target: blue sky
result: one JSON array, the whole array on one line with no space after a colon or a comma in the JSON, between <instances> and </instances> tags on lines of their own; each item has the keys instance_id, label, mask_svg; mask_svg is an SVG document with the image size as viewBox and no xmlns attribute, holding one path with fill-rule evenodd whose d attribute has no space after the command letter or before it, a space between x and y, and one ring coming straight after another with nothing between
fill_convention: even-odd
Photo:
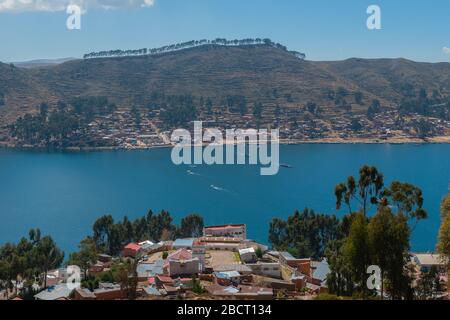
<instances>
[{"instance_id":1,"label":"blue sky","mask_svg":"<svg viewBox=\"0 0 450 320\"><path fill-rule=\"evenodd\" d=\"M309 60L338 60L354 57L372 58L389 57L402 57L418 61L450 61L450 55L443 52L444 47L450 47L450 0L386 0L382 1L374 0L225 0L154 0L153 5L142 6L146 0L77 0L86 4L86 12L82 17L80 30L67 31L66 24L67 14L54 4L70 0L41 0L41 4L50 3L46 8L38 7L36 0L32 0L30 5L20 5L20 0L0 0L0 61L8 62L44 58L79 57L86 52L114 49L134 49L160 46L173 43L197 39L267 37L286 45L291 49L305 52ZM382 30L369 31L366 26L366 8L372 4L380 5L382 14ZM115 10L106 10L100 4L109 2L114 4Z\"/></svg>"}]
</instances>

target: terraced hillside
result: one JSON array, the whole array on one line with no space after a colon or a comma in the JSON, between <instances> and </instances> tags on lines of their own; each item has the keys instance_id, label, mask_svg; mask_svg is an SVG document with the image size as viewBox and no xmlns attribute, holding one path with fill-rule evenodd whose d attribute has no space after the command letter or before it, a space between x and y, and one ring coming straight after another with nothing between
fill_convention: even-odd
<instances>
[{"instance_id":1,"label":"terraced hillside","mask_svg":"<svg viewBox=\"0 0 450 320\"><path fill-rule=\"evenodd\" d=\"M445 96L450 95L450 64L446 63L435 64L419 63L401 59L385 59L373 60L355 59L333 62L317 62L301 60L286 52L270 46L263 45L226 47L225 46L208 45L159 55L79 60L74 60L58 65L44 68L24 69L5 64L0 64L0 96L3 95L3 106L0 105L0 124L9 123L24 113L36 110L35 106L42 102L54 104L59 100L66 100L78 96L105 96L122 108L129 108L133 105L143 106L151 102L152 94L156 92L171 95L188 94L210 98L217 104L229 95L246 97L249 102L275 103L294 108L303 106L310 101L320 105L324 110L336 108L336 102L331 93L341 91L348 97L346 103L350 104L354 103L353 95L360 95L362 100L353 111L358 112L365 112L374 98L380 100L384 106L394 105L407 95L409 91L424 88L428 93L437 92Z\"/></svg>"}]
</instances>

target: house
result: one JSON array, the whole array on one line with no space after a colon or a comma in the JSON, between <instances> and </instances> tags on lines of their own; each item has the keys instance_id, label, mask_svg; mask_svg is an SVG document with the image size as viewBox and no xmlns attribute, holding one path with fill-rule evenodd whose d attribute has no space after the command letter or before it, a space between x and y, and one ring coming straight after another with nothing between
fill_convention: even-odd
<instances>
[{"instance_id":1,"label":"house","mask_svg":"<svg viewBox=\"0 0 450 320\"><path fill-rule=\"evenodd\" d=\"M229 251L237 252L239 250L238 249L242 248L242 244L243 240L239 238L223 237L201 237L200 239L199 237L199 242L203 245L204 245L206 250Z\"/></svg>"},{"instance_id":2,"label":"house","mask_svg":"<svg viewBox=\"0 0 450 320\"><path fill-rule=\"evenodd\" d=\"M192 259L192 251L185 249L180 249L175 252L169 255L166 260L164 267L165 269L168 265L168 261L173 260L188 260Z\"/></svg>"},{"instance_id":3,"label":"house","mask_svg":"<svg viewBox=\"0 0 450 320\"><path fill-rule=\"evenodd\" d=\"M214 268L214 272L218 272L235 271L239 272L242 275L248 275L252 274L252 270L248 265L238 264L226 264L215 267Z\"/></svg>"},{"instance_id":4,"label":"house","mask_svg":"<svg viewBox=\"0 0 450 320\"><path fill-rule=\"evenodd\" d=\"M53 286L51 286L35 295L34 298L37 300L68 300L73 290L74 289L68 286L68 285L64 283L65 284L60 284Z\"/></svg>"},{"instance_id":5,"label":"house","mask_svg":"<svg viewBox=\"0 0 450 320\"><path fill-rule=\"evenodd\" d=\"M239 238L243 240L247 238L246 228L246 224L232 224L228 225L221 225L205 227L203 230L203 235L206 237L232 237Z\"/></svg>"},{"instance_id":6,"label":"house","mask_svg":"<svg viewBox=\"0 0 450 320\"><path fill-rule=\"evenodd\" d=\"M169 251L171 249L172 245L172 243L170 242L161 242L155 244L145 243L141 246L140 251L142 254L147 255L153 254L157 252Z\"/></svg>"},{"instance_id":7,"label":"house","mask_svg":"<svg viewBox=\"0 0 450 320\"><path fill-rule=\"evenodd\" d=\"M155 278L155 283L158 288L161 288L165 285L172 285L174 280L173 279L173 278L168 276L162 275L157 275Z\"/></svg>"},{"instance_id":8,"label":"house","mask_svg":"<svg viewBox=\"0 0 450 320\"><path fill-rule=\"evenodd\" d=\"M144 253L149 253L147 252L151 251L154 246L154 243L150 241L147 240L139 243L140 251Z\"/></svg>"},{"instance_id":9,"label":"house","mask_svg":"<svg viewBox=\"0 0 450 320\"><path fill-rule=\"evenodd\" d=\"M308 282L308 277L305 275L298 272L295 272L291 275L290 280L295 286L295 290L298 291L299 291L305 288Z\"/></svg>"},{"instance_id":10,"label":"house","mask_svg":"<svg viewBox=\"0 0 450 320\"><path fill-rule=\"evenodd\" d=\"M139 282L140 281L145 281L152 277L155 277L156 275L163 274L163 270L164 262L161 258L153 263L149 264L145 263L139 263L136 269L137 274Z\"/></svg>"},{"instance_id":11,"label":"house","mask_svg":"<svg viewBox=\"0 0 450 320\"><path fill-rule=\"evenodd\" d=\"M112 256L105 254L99 254L98 256L98 260L103 263L110 263L112 260Z\"/></svg>"},{"instance_id":12,"label":"house","mask_svg":"<svg viewBox=\"0 0 450 320\"><path fill-rule=\"evenodd\" d=\"M183 260L169 260L169 266L168 271L170 276L180 276L184 275L187 276L196 274L200 273L202 269L201 268L200 260L197 258L191 258L193 259Z\"/></svg>"},{"instance_id":13,"label":"house","mask_svg":"<svg viewBox=\"0 0 450 320\"><path fill-rule=\"evenodd\" d=\"M233 284L239 284L241 281L241 275L239 272L235 271L226 271L222 272L216 272L213 274L216 283L223 286L229 286Z\"/></svg>"},{"instance_id":14,"label":"house","mask_svg":"<svg viewBox=\"0 0 450 320\"><path fill-rule=\"evenodd\" d=\"M88 270L89 275L95 276L96 275L104 271L105 268L103 263L99 261L95 264L90 266Z\"/></svg>"},{"instance_id":15,"label":"house","mask_svg":"<svg viewBox=\"0 0 450 320\"><path fill-rule=\"evenodd\" d=\"M164 272L172 276L189 275L189 276L200 273L202 270L201 264L199 258L193 258L192 251L182 248L184 249L180 249L168 256L163 267Z\"/></svg>"},{"instance_id":16,"label":"house","mask_svg":"<svg viewBox=\"0 0 450 320\"><path fill-rule=\"evenodd\" d=\"M165 290L169 295L169 291L172 292L177 292L181 288L187 288L191 287L192 282L192 278L187 278L173 277L162 275L157 275L154 280L155 280L153 285L157 288ZM167 289L169 290L168 292Z\"/></svg>"},{"instance_id":17,"label":"house","mask_svg":"<svg viewBox=\"0 0 450 320\"><path fill-rule=\"evenodd\" d=\"M292 292L296 291L296 284L290 281L281 280L279 279L270 278L266 278L259 283L259 284L265 287L271 288L276 291L288 291Z\"/></svg>"},{"instance_id":18,"label":"house","mask_svg":"<svg viewBox=\"0 0 450 320\"><path fill-rule=\"evenodd\" d=\"M417 265L422 273L426 273L430 271L433 267L437 268L438 271L445 272L445 264L443 260L439 254L427 253L414 253L413 252L412 257L413 262Z\"/></svg>"},{"instance_id":19,"label":"house","mask_svg":"<svg viewBox=\"0 0 450 320\"><path fill-rule=\"evenodd\" d=\"M58 268L60 269L51 270L47 272L47 286L54 286L63 282L66 282L69 276L68 271L67 273L67 268ZM72 266L70 267L74 267L78 268L76 266Z\"/></svg>"},{"instance_id":20,"label":"house","mask_svg":"<svg viewBox=\"0 0 450 320\"><path fill-rule=\"evenodd\" d=\"M307 258L303 259L298 259L294 257L288 252L280 252L279 255L279 260L282 265L288 266L292 268L298 268L303 274L310 275L310 267L311 259Z\"/></svg>"},{"instance_id":21,"label":"house","mask_svg":"<svg viewBox=\"0 0 450 320\"><path fill-rule=\"evenodd\" d=\"M327 288L326 280L328 275L330 272L330 268L328 263L326 259L323 260L319 262L313 261L311 262L312 274L311 279L312 277L312 283L318 285L323 289Z\"/></svg>"},{"instance_id":22,"label":"house","mask_svg":"<svg viewBox=\"0 0 450 320\"><path fill-rule=\"evenodd\" d=\"M126 293L121 287L119 284L105 283L99 283L99 288L94 290L94 296L95 294L97 300L113 300L122 299L126 298Z\"/></svg>"},{"instance_id":23,"label":"house","mask_svg":"<svg viewBox=\"0 0 450 320\"><path fill-rule=\"evenodd\" d=\"M281 267L280 263L276 262L259 262L255 264L247 264L247 266L251 268L252 272L252 273L263 276L264 276L281 279Z\"/></svg>"},{"instance_id":24,"label":"house","mask_svg":"<svg viewBox=\"0 0 450 320\"><path fill-rule=\"evenodd\" d=\"M310 283L307 283L306 286L306 288L312 292L312 293L317 295L321 293L322 293L321 286Z\"/></svg>"},{"instance_id":25,"label":"house","mask_svg":"<svg viewBox=\"0 0 450 320\"><path fill-rule=\"evenodd\" d=\"M172 245L173 250L184 249L192 249L194 241L194 239L178 239L174 241Z\"/></svg>"},{"instance_id":26,"label":"house","mask_svg":"<svg viewBox=\"0 0 450 320\"><path fill-rule=\"evenodd\" d=\"M269 288L265 288L256 286L247 286L241 285L237 287L231 286L226 287L215 284L204 288L208 291L211 295L222 298L229 299L244 299L267 300L271 300L273 297L273 289Z\"/></svg>"},{"instance_id":27,"label":"house","mask_svg":"<svg viewBox=\"0 0 450 320\"><path fill-rule=\"evenodd\" d=\"M133 243L131 243L124 247L122 255L123 254L124 257L128 257L135 258L138 253L140 249L140 248L139 244Z\"/></svg>"},{"instance_id":28,"label":"house","mask_svg":"<svg viewBox=\"0 0 450 320\"><path fill-rule=\"evenodd\" d=\"M137 244L141 247L147 245L153 246L151 245L155 244L149 240L145 240L145 241L140 242Z\"/></svg>"},{"instance_id":29,"label":"house","mask_svg":"<svg viewBox=\"0 0 450 320\"><path fill-rule=\"evenodd\" d=\"M96 297L94 293L88 289L79 287L80 288L76 288L74 292L74 300L96 300Z\"/></svg>"},{"instance_id":30,"label":"house","mask_svg":"<svg viewBox=\"0 0 450 320\"><path fill-rule=\"evenodd\" d=\"M256 253L254 248L250 247L251 248L239 249L239 251L238 251L242 262L248 263L255 262L257 259Z\"/></svg>"}]
</instances>

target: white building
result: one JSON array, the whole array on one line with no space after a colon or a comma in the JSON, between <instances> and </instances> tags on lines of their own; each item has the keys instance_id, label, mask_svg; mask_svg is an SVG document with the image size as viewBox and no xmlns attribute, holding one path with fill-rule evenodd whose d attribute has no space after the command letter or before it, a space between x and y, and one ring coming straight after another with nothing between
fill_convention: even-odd
<instances>
[{"instance_id":1,"label":"white building","mask_svg":"<svg viewBox=\"0 0 450 320\"><path fill-rule=\"evenodd\" d=\"M241 249L239 250L239 254L242 262L248 263L251 262L255 262L257 259L256 253L254 248L250 247L251 248Z\"/></svg>"},{"instance_id":2,"label":"white building","mask_svg":"<svg viewBox=\"0 0 450 320\"><path fill-rule=\"evenodd\" d=\"M432 267L436 267L441 272L444 268L445 263L444 262L439 254L427 253L413 253L412 256L413 261L420 269L420 271L425 273L430 271Z\"/></svg>"},{"instance_id":3,"label":"white building","mask_svg":"<svg viewBox=\"0 0 450 320\"><path fill-rule=\"evenodd\" d=\"M260 275L269 277L274 278L281 279L281 267L280 263L279 263L258 262L257 264L247 264L247 266L251 268L253 273Z\"/></svg>"},{"instance_id":4,"label":"white building","mask_svg":"<svg viewBox=\"0 0 450 320\"><path fill-rule=\"evenodd\" d=\"M197 258L192 258L194 259L184 260L169 260L169 275L173 277L174 276L189 276L200 273L202 272L200 260Z\"/></svg>"},{"instance_id":5,"label":"white building","mask_svg":"<svg viewBox=\"0 0 450 320\"><path fill-rule=\"evenodd\" d=\"M206 262L205 256L206 254L206 247L202 244L198 242L194 242L193 246L192 247L192 258L197 258L200 262L201 266L201 270L204 270Z\"/></svg>"},{"instance_id":6,"label":"white building","mask_svg":"<svg viewBox=\"0 0 450 320\"><path fill-rule=\"evenodd\" d=\"M247 238L246 228L246 224L233 224L229 225L222 225L205 227L203 230L203 233L205 237L226 237L239 238L243 240Z\"/></svg>"}]
</instances>

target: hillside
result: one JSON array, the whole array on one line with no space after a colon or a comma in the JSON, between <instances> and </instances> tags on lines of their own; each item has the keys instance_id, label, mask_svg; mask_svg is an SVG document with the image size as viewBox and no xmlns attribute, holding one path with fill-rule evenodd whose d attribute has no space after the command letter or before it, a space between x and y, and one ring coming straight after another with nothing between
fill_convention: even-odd
<instances>
[{"instance_id":1,"label":"hillside","mask_svg":"<svg viewBox=\"0 0 450 320\"><path fill-rule=\"evenodd\" d=\"M348 97L346 103L350 104L354 103L352 95L361 91L363 99L355 108L354 112L365 112L373 99L379 99L385 107L399 102L405 95L405 88L424 88L430 93L437 89L444 96L450 95L450 64L446 63L435 64L419 63L401 59L384 59L374 60L354 59L332 62L315 62L302 60L282 50L269 46L237 46L231 47L208 45L159 55L79 60L69 61L55 66L27 69L0 64L0 92L4 97L4 106L0 106L0 118L2 123L9 123L18 116L31 111L35 111L35 106L44 101L54 105L59 100L66 100L78 96L106 96L120 107L129 108L133 105L144 106L151 102L151 95L156 92L168 95L189 95L208 97L218 104L229 95L244 96L251 102L272 103L294 108L305 105L309 101L315 102L326 110L332 110L336 104L330 92L343 91Z\"/></svg>"},{"instance_id":2,"label":"hillside","mask_svg":"<svg viewBox=\"0 0 450 320\"><path fill-rule=\"evenodd\" d=\"M40 59L27 61L13 62L14 65L21 68L32 68L47 67L57 65L68 61L75 60L77 59L75 58L62 58L60 59Z\"/></svg>"}]
</instances>

